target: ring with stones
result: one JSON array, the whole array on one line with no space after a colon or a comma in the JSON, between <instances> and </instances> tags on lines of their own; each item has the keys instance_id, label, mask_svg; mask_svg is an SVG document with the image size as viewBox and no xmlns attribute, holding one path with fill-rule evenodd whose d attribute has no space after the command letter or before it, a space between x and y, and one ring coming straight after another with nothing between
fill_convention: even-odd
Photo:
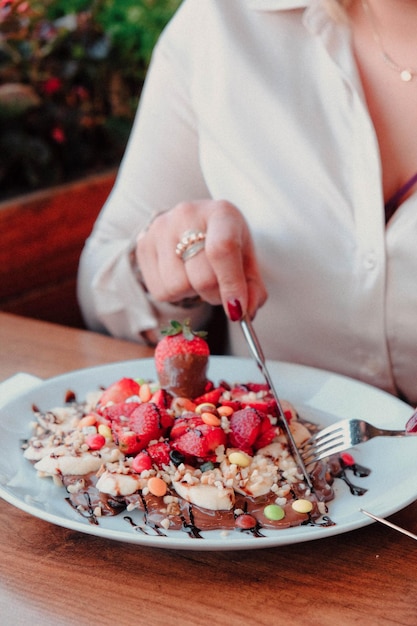
<instances>
[{"instance_id":1,"label":"ring with stones","mask_svg":"<svg viewBox=\"0 0 417 626\"><path fill-rule=\"evenodd\" d=\"M189 230L184 233L176 247L176 255L184 262L190 259L196 255L204 249L205 243L206 234L201 231Z\"/></svg>"}]
</instances>

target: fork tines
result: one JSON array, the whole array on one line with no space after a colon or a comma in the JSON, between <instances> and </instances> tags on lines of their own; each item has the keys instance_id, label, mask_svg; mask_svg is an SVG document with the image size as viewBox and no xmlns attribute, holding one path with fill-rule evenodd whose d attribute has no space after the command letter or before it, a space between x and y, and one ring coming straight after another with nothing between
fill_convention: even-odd
<instances>
[{"instance_id":1,"label":"fork tines","mask_svg":"<svg viewBox=\"0 0 417 626\"><path fill-rule=\"evenodd\" d=\"M315 435L302 444L301 456L306 464L310 464L325 458L331 454L336 454L347 448L346 443L346 435L344 426L340 425L339 427L332 427L331 432L326 432L326 429Z\"/></svg>"}]
</instances>

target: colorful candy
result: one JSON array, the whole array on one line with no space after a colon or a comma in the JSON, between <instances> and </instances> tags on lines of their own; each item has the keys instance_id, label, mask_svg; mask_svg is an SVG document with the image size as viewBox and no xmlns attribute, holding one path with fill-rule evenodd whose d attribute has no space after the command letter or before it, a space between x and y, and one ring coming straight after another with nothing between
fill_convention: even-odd
<instances>
[{"instance_id":1,"label":"colorful candy","mask_svg":"<svg viewBox=\"0 0 417 626\"><path fill-rule=\"evenodd\" d=\"M312 511L313 507L313 505L311 501L304 499L298 499L293 502L292 505L293 510L301 514L306 514Z\"/></svg>"},{"instance_id":2,"label":"colorful candy","mask_svg":"<svg viewBox=\"0 0 417 626\"><path fill-rule=\"evenodd\" d=\"M236 465L240 467L247 467L250 465L251 461L251 457L247 454L241 451L235 451L231 453L230 454L228 458L230 463Z\"/></svg>"},{"instance_id":3,"label":"colorful candy","mask_svg":"<svg viewBox=\"0 0 417 626\"><path fill-rule=\"evenodd\" d=\"M282 520L285 516L285 512L283 508L281 506L274 504L269 504L271 505L267 505L264 509L264 514L266 518L272 521L278 521Z\"/></svg>"},{"instance_id":4,"label":"colorful candy","mask_svg":"<svg viewBox=\"0 0 417 626\"><path fill-rule=\"evenodd\" d=\"M235 522L235 526L243 530L248 530L253 528L256 527L257 523L256 519L251 515L249 514L242 514L237 517Z\"/></svg>"},{"instance_id":5,"label":"colorful candy","mask_svg":"<svg viewBox=\"0 0 417 626\"><path fill-rule=\"evenodd\" d=\"M155 496L160 497L164 496L167 492L167 485L164 480L158 477L154 476L149 479L147 485L148 489L151 494Z\"/></svg>"}]
</instances>

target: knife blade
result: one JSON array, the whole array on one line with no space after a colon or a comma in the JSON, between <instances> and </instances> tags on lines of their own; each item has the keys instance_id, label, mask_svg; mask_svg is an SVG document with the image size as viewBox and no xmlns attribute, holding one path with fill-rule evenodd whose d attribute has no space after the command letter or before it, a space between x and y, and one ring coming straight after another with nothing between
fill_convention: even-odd
<instances>
[{"instance_id":1,"label":"knife blade","mask_svg":"<svg viewBox=\"0 0 417 626\"><path fill-rule=\"evenodd\" d=\"M298 466L302 473L307 484L311 491L315 491L310 476L302 459L287 421L278 395L276 391L271 377L267 367L266 362L262 348L249 316L245 315L240 322L241 327L246 340L252 354L267 384L269 389L272 394L277 405L279 419L282 425L293 455Z\"/></svg>"}]
</instances>

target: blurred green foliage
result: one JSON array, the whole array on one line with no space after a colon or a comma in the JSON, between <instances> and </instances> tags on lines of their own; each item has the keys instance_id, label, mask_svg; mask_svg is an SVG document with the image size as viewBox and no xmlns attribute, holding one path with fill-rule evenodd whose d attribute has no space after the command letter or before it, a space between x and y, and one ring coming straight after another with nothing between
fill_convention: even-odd
<instances>
[{"instance_id":1,"label":"blurred green foliage","mask_svg":"<svg viewBox=\"0 0 417 626\"><path fill-rule=\"evenodd\" d=\"M0 199L62 182L118 164L123 153L153 49L161 32L180 4L182 0L0 0Z\"/></svg>"}]
</instances>

